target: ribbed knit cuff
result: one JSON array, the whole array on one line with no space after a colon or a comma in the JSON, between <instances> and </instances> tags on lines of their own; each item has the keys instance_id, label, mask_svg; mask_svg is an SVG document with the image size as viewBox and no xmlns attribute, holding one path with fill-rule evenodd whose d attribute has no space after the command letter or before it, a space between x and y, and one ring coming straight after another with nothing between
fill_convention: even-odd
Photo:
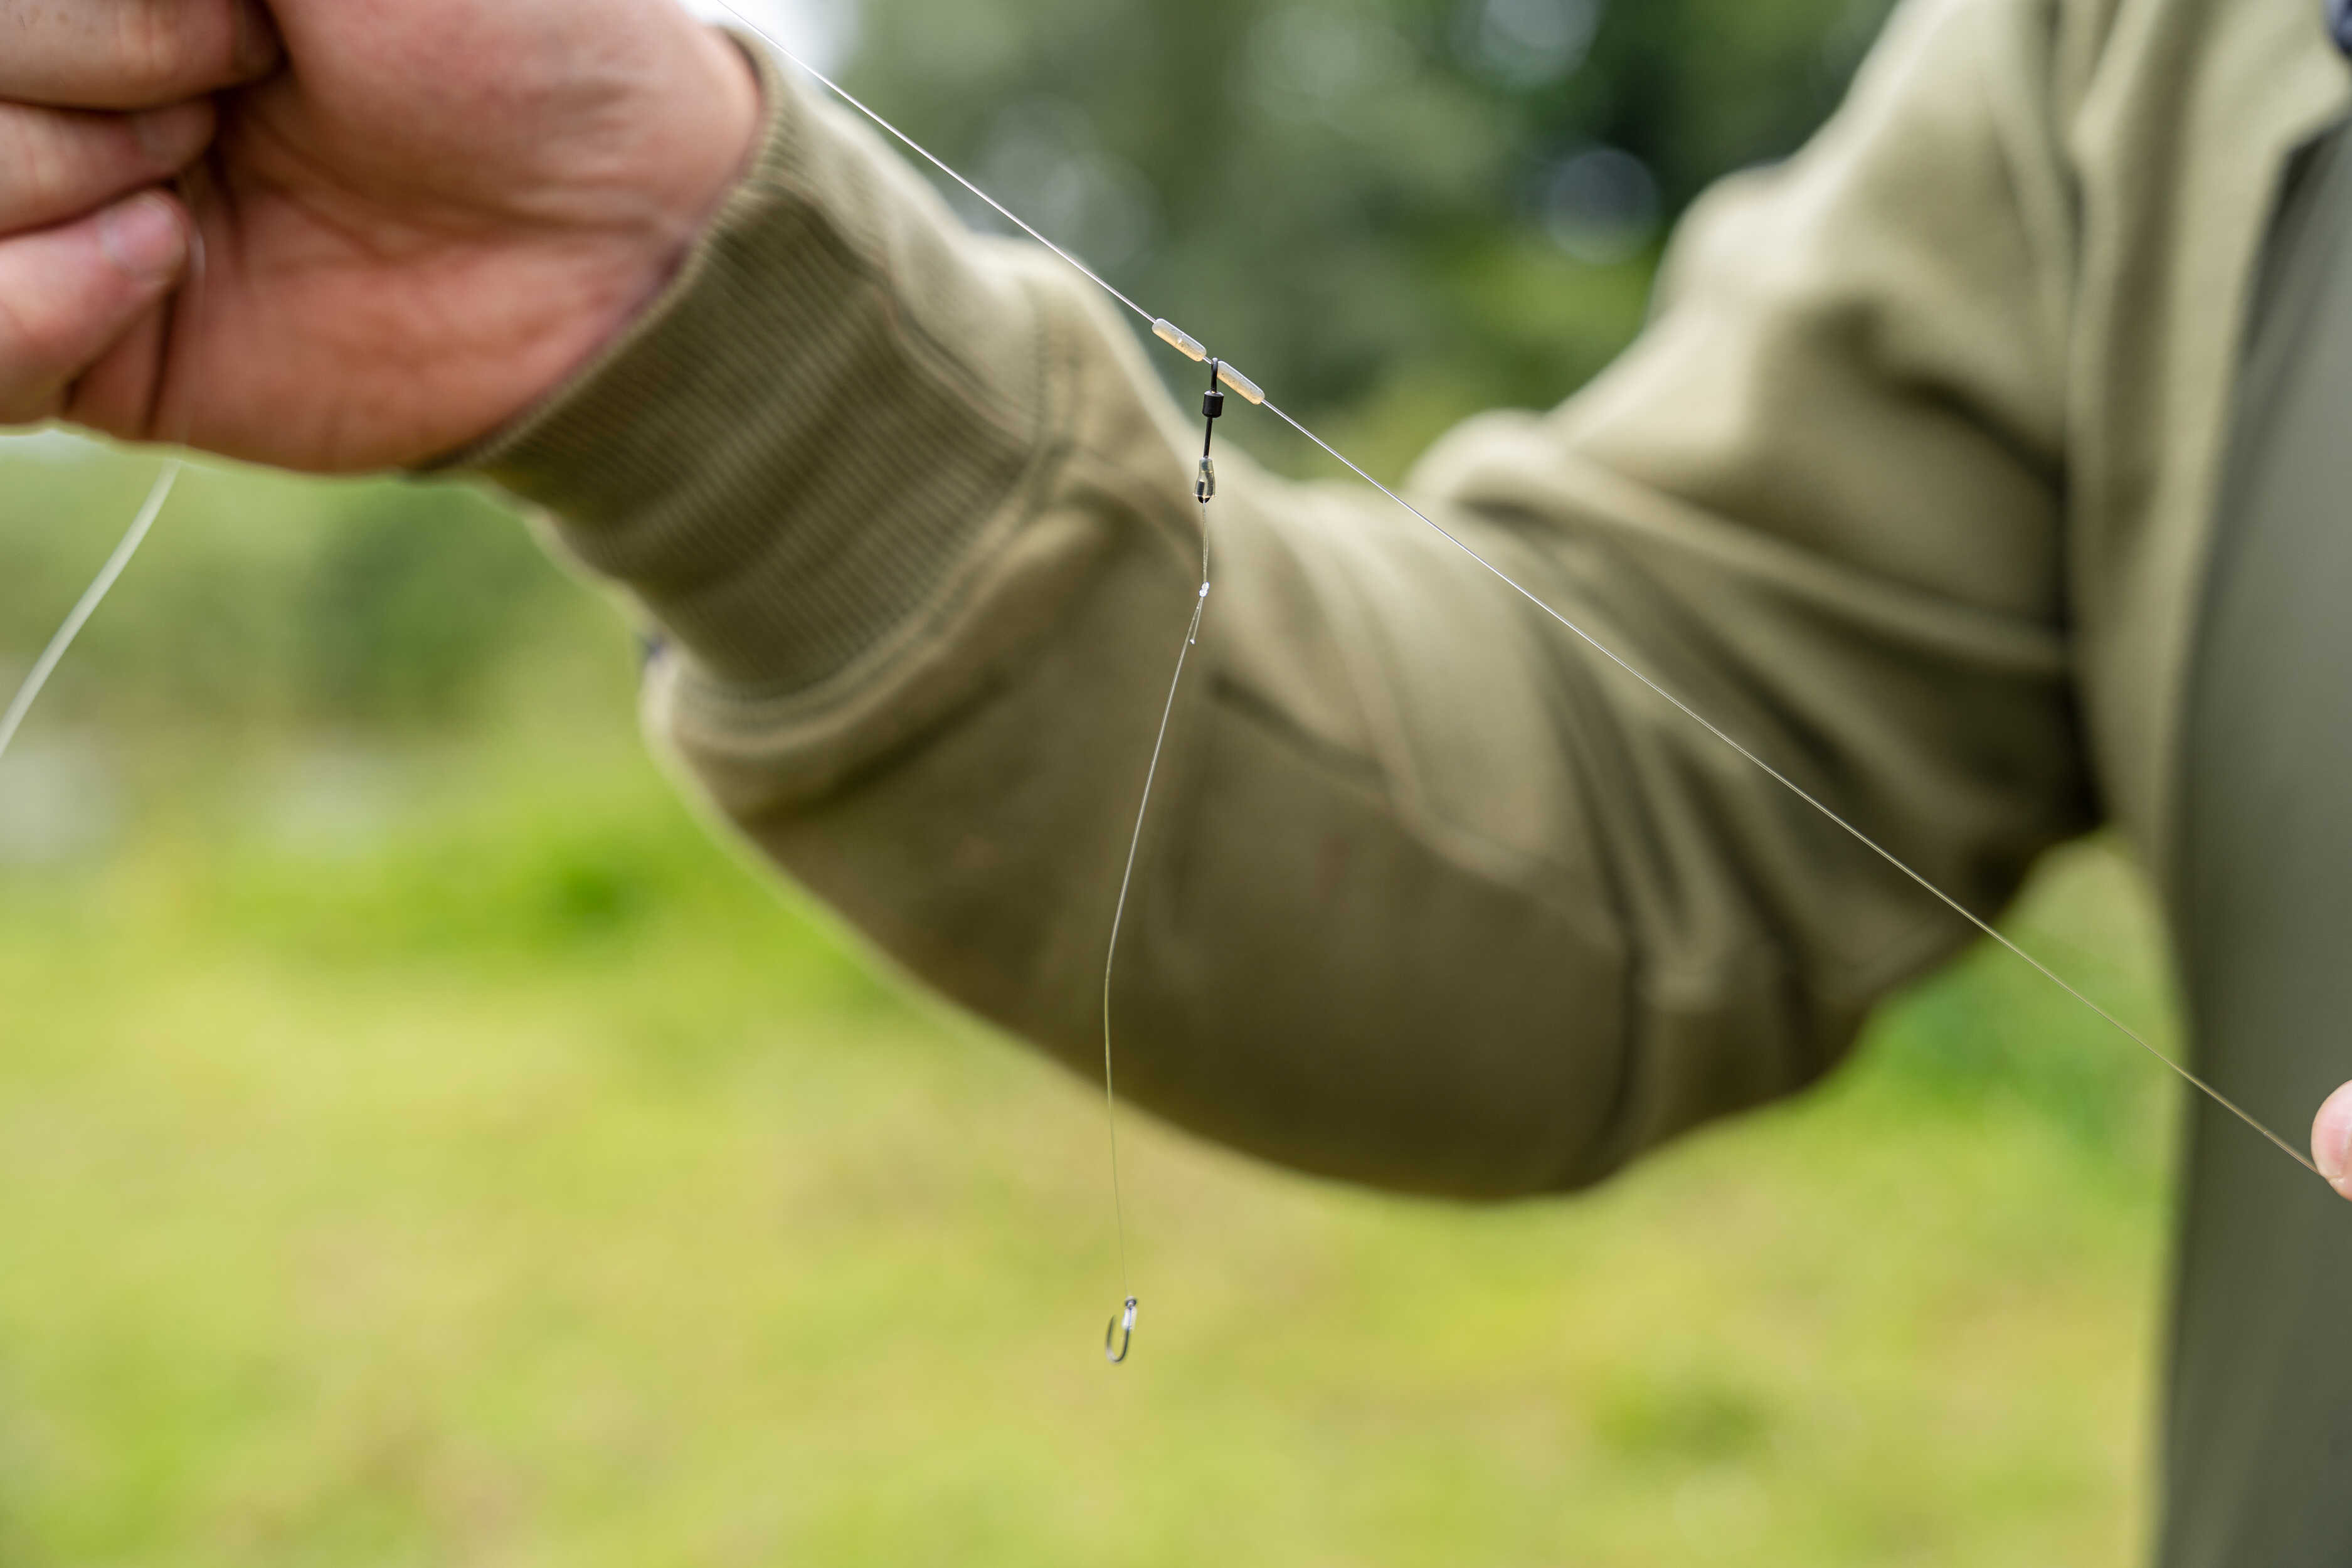
<instances>
[{"instance_id":1,"label":"ribbed knit cuff","mask_svg":"<svg viewBox=\"0 0 2352 1568\"><path fill-rule=\"evenodd\" d=\"M631 587L708 681L749 695L797 693L834 679L935 602L1024 473L1038 443L1045 348L1035 303L1013 273L1000 273L931 192L860 126L818 108L761 47L744 41L761 73L770 121L754 164L665 294L631 330L541 408L455 463L547 510L568 547L588 566Z\"/></svg>"}]
</instances>

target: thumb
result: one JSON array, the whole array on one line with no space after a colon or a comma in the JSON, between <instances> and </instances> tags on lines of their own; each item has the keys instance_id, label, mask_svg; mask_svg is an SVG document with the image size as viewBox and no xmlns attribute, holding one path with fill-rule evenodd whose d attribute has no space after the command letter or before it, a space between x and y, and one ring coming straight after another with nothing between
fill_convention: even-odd
<instances>
[{"instance_id":1,"label":"thumb","mask_svg":"<svg viewBox=\"0 0 2352 1568\"><path fill-rule=\"evenodd\" d=\"M177 200L151 190L70 225L0 239L0 424L32 423L59 414L68 387L179 283L187 269L191 247L188 222Z\"/></svg>"},{"instance_id":2,"label":"thumb","mask_svg":"<svg viewBox=\"0 0 2352 1568\"><path fill-rule=\"evenodd\" d=\"M2352 1082L2336 1089L2321 1107L2315 1120L2312 1148L2314 1160L2321 1173L2340 1194L2352 1199Z\"/></svg>"}]
</instances>

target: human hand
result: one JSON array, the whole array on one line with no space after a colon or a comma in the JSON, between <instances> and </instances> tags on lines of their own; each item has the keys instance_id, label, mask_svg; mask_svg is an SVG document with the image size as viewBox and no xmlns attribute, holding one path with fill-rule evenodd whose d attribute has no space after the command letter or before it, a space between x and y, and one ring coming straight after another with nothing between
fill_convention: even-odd
<instances>
[{"instance_id":1,"label":"human hand","mask_svg":"<svg viewBox=\"0 0 2352 1568\"><path fill-rule=\"evenodd\" d=\"M235 458L321 472L419 463L477 440L531 405L613 337L658 292L739 174L758 131L757 81L731 44L662 0L0 0L0 422L58 417L128 439L170 437ZM166 309L187 269L188 232L201 236L205 277ZM186 201L152 188L201 153Z\"/></svg>"},{"instance_id":2,"label":"human hand","mask_svg":"<svg viewBox=\"0 0 2352 1568\"><path fill-rule=\"evenodd\" d=\"M76 379L121 344L124 359L155 357L162 301L184 277L190 249L185 222L173 202L143 189L178 176L211 142L216 121L208 92L257 79L278 65L276 38L257 7L210 6L169 35L139 36L138 27L163 8L102 4L40 10L22 0L0 0L0 423L24 423L64 414L76 398Z\"/></svg>"},{"instance_id":3,"label":"human hand","mask_svg":"<svg viewBox=\"0 0 2352 1568\"><path fill-rule=\"evenodd\" d=\"M2340 1087L2325 1101L2315 1118L2312 1138L2312 1156L2321 1174L2344 1196L2352 1200L2352 1082Z\"/></svg>"}]
</instances>

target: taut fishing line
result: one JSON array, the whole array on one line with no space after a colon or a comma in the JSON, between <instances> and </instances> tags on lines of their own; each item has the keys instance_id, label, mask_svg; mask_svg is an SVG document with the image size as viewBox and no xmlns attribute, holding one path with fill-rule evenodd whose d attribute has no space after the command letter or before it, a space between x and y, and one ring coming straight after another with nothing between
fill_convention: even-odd
<instances>
[{"instance_id":1,"label":"taut fishing line","mask_svg":"<svg viewBox=\"0 0 2352 1568\"><path fill-rule=\"evenodd\" d=\"M1154 336L1211 369L1210 437L1222 405L1220 384L1255 404L1433 531L1611 664L1629 676L2157 1060L2316 1177L2321 1173L2309 1157L2177 1059L2165 1052L1771 763L1371 475L1265 396L1264 392L1164 318L1157 318L793 51L730 0L711 0L797 68L1024 233L1151 327ZM1205 510L1213 488L1213 468L1205 444L1197 496L1203 509L1203 581L1154 746L1112 922L1104 989L1105 1092L1109 1115L1114 1215L1118 1238L1123 1308L1106 1342L1106 1354L1115 1363L1126 1359L1139 1305L1128 1281L1122 1195L1119 1189L1111 1047L1111 975L1150 801L1185 660L1197 637L1209 589Z\"/></svg>"}]
</instances>

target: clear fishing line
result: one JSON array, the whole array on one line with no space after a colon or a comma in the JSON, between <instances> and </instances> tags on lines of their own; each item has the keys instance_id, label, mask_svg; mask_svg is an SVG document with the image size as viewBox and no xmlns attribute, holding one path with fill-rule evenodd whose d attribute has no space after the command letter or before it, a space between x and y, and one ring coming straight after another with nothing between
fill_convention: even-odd
<instances>
[{"instance_id":1,"label":"clear fishing line","mask_svg":"<svg viewBox=\"0 0 2352 1568\"><path fill-rule=\"evenodd\" d=\"M1148 766L1116 902L1106 952L1102 993L1103 1071L1114 1216L1124 1306L1106 1331L1105 1355L1113 1365L1127 1360L1139 1305L1129 1280L1118 1158L1113 1050L1113 985L1119 939L1149 814L1150 802L1189 656L1197 642L1212 588L1211 544L1206 510L1216 494L1213 450L1216 424L1223 410L1222 366L1210 361L1210 387L1203 399L1204 439L1194 494L1200 510L1202 555L1201 576L1192 615L1179 651Z\"/></svg>"},{"instance_id":2,"label":"clear fishing line","mask_svg":"<svg viewBox=\"0 0 2352 1568\"><path fill-rule=\"evenodd\" d=\"M175 490L186 466L182 457L166 458L126 532L23 679L0 721L0 760L4 760L54 674L141 551ZM183 180L180 190L186 216L188 257L184 284L162 307L154 397L159 409L167 392L172 345L181 314L201 290L205 274L205 250L200 226L195 223L193 185ZM159 444L171 447L184 447L193 420L192 402L168 437L158 437Z\"/></svg>"},{"instance_id":3,"label":"clear fishing line","mask_svg":"<svg viewBox=\"0 0 2352 1568\"><path fill-rule=\"evenodd\" d=\"M2309 1156L2071 984L2039 959L1635 665L1366 471L1275 404L1253 383L1212 356L1197 340L1150 312L797 54L730 0L711 0L807 76L1010 222L1139 318L1151 324L1154 335L1192 359L1212 365L1213 388L1221 384L1257 405L1438 535L1612 665L1659 698L2027 966L2316 1177L2321 1174ZM1116 1106L1111 1045L1111 976L1149 805L1185 661L1198 634L1208 591L1206 494L1202 494L1203 582L1155 742L1112 923L1104 986L1105 1090L1110 1126L1113 1201L1124 1304L1121 1317L1114 1320L1105 1351L1114 1363L1124 1360L1138 1306L1128 1277L1123 1205L1118 1166ZM1203 483L1213 486L1213 468L1204 447Z\"/></svg>"},{"instance_id":4,"label":"clear fishing line","mask_svg":"<svg viewBox=\"0 0 2352 1568\"><path fill-rule=\"evenodd\" d=\"M127 532L26 675L0 721L0 759L4 759L54 673L96 612L103 604L145 542L176 487L184 464L177 458L166 459Z\"/></svg>"}]
</instances>

